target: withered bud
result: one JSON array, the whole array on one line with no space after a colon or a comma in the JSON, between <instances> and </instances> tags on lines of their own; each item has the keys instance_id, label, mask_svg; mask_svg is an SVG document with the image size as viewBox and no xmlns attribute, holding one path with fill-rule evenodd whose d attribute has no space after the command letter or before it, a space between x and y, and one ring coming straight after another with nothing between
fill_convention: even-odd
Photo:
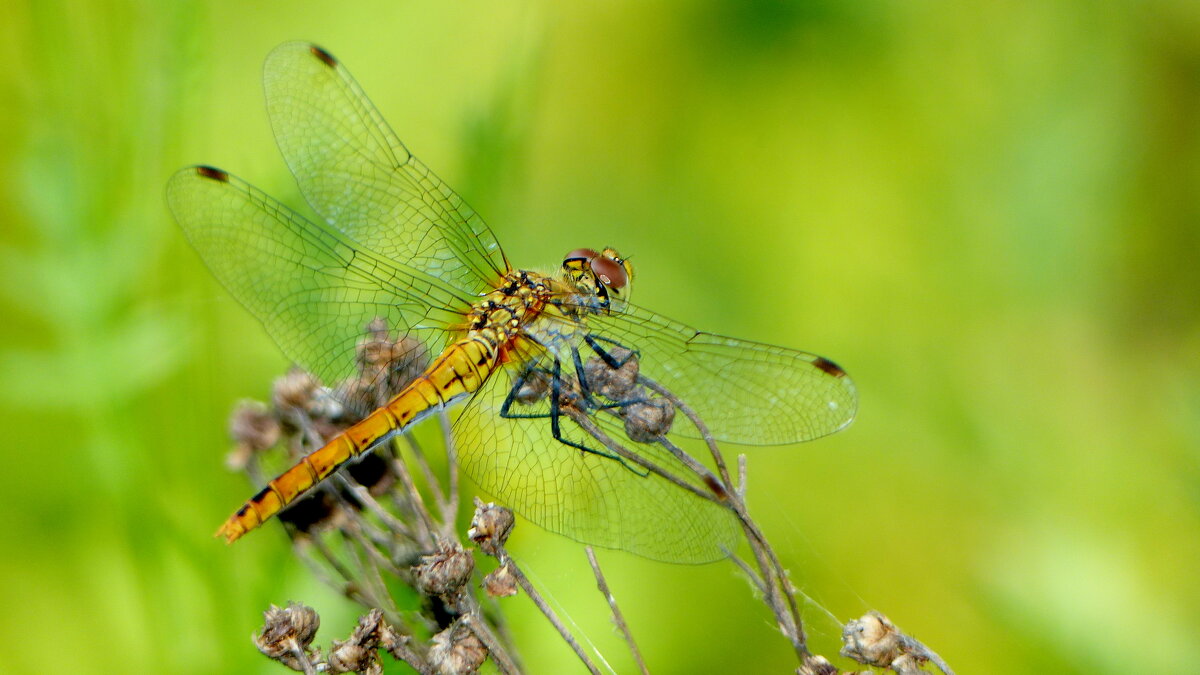
<instances>
[{"instance_id":1,"label":"withered bud","mask_svg":"<svg viewBox=\"0 0 1200 675\"><path fill-rule=\"evenodd\" d=\"M387 320L383 317L377 316L365 326L364 331L371 339L378 340L386 340L389 336L389 330Z\"/></svg>"},{"instance_id":2,"label":"withered bud","mask_svg":"<svg viewBox=\"0 0 1200 675\"><path fill-rule=\"evenodd\" d=\"M315 390L306 412L312 417L320 419L339 419L346 415L346 408L335 392L328 387L318 386Z\"/></svg>"},{"instance_id":3,"label":"withered bud","mask_svg":"<svg viewBox=\"0 0 1200 675\"><path fill-rule=\"evenodd\" d=\"M264 614L264 624L262 632L254 638L255 644L263 654L297 671L305 669L301 659L311 660L309 647L320 625L319 615L313 609L298 603L290 603L285 609L272 605Z\"/></svg>"},{"instance_id":4,"label":"withered bud","mask_svg":"<svg viewBox=\"0 0 1200 675\"><path fill-rule=\"evenodd\" d=\"M419 565L414 567L418 589L424 594L432 596L443 596L455 594L468 582L475 568L474 558L456 543L443 543L435 554L423 556Z\"/></svg>"},{"instance_id":5,"label":"withered bud","mask_svg":"<svg viewBox=\"0 0 1200 675\"><path fill-rule=\"evenodd\" d=\"M319 384L315 377L306 371L294 368L284 375L276 379L273 384L271 401L273 406L280 411L294 411L307 412L311 406L319 388Z\"/></svg>"},{"instance_id":6,"label":"withered bud","mask_svg":"<svg viewBox=\"0 0 1200 675\"><path fill-rule=\"evenodd\" d=\"M636 442L645 443L652 442L660 438L670 431L675 415L675 407L667 400L661 397L656 397L648 400L635 402L623 407L621 413L625 423L625 430L630 439Z\"/></svg>"},{"instance_id":7,"label":"withered bud","mask_svg":"<svg viewBox=\"0 0 1200 675\"><path fill-rule=\"evenodd\" d=\"M363 673L382 673L382 665L377 651L380 643L380 629L383 624L381 609L373 609L370 613L360 618L358 625L347 641L333 641L328 661L329 672L334 673L356 672Z\"/></svg>"},{"instance_id":8,"label":"withered bud","mask_svg":"<svg viewBox=\"0 0 1200 675\"><path fill-rule=\"evenodd\" d=\"M274 447L279 441L281 434L281 427L279 421L272 413L266 404L251 400L244 400L237 403L229 423L229 431L231 438L237 446L244 447L250 452L260 452Z\"/></svg>"},{"instance_id":9,"label":"withered bud","mask_svg":"<svg viewBox=\"0 0 1200 675\"><path fill-rule=\"evenodd\" d=\"M483 581L483 587L489 596L498 598L501 597L509 597L517 594L517 582L507 563L486 575Z\"/></svg>"},{"instance_id":10,"label":"withered bud","mask_svg":"<svg viewBox=\"0 0 1200 675\"><path fill-rule=\"evenodd\" d=\"M531 405L544 399L549 393L551 386L551 378L550 374L540 370L535 370L526 375L514 395L514 400L521 405Z\"/></svg>"},{"instance_id":11,"label":"withered bud","mask_svg":"<svg viewBox=\"0 0 1200 675\"><path fill-rule=\"evenodd\" d=\"M797 671L797 675L838 675L839 670L825 658L819 655L809 655L805 658L803 663Z\"/></svg>"},{"instance_id":12,"label":"withered bud","mask_svg":"<svg viewBox=\"0 0 1200 675\"><path fill-rule=\"evenodd\" d=\"M507 540L514 523L514 517L510 509L491 503L484 504L479 498L475 498L476 509L468 533L468 537L478 544L484 553L491 556L497 556Z\"/></svg>"},{"instance_id":13,"label":"withered bud","mask_svg":"<svg viewBox=\"0 0 1200 675\"><path fill-rule=\"evenodd\" d=\"M884 668L889 668L903 653L902 634L885 616L872 610L859 619L849 621L843 629L843 645L840 654L865 665Z\"/></svg>"},{"instance_id":14,"label":"withered bud","mask_svg":"<svg viewBox=\"0 0 1200 675\"><path fill-rule=\"evenodd\" d=\"M488 657L487 649L475 634L460 618L432 638L432 645L428 654L428 661L440 675L467 675L476 672Z\"/></svg>"},{"instance_id":15,"label":"withered bud","mask_svg":"<svg viewBox=\"0 0 1200 675\"><path fill-rule=\"evenodd\" d=\"M614 401L628 400L636 395L636 383L639 371L637 356L631 350L621 347L610 349L608 354L618 367L614 368L604 358L597 356L588 360L584 367L584 374L590 387L596 392Z\"/></svg>"},{"instance_id":16,"label":"withered bud","mask_svg":"<svg viewBox=\"0 0 1200 675\"><path fill-rule=\"evenodd\" d=\"M422 341L409 337L391 338L386 321L380 316L366 326L366 336L357 343L356 357L363 385L392 394L396 393L419 375L428 365L430 360L427 348Z\"/></svg>"}]
</instances>

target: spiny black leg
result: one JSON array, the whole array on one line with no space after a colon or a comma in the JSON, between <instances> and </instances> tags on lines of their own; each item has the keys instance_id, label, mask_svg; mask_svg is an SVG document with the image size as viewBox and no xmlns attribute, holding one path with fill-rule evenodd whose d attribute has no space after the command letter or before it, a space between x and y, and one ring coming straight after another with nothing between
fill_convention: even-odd
<instances>
[{"instance_id":1,"label":"spiny black leg","mask_svg":"<svg viewBox=\"0 0 1200 675\"><path fill-rule=\"evenodd\" d=\"M603 404L598 404L595 406L599 409L607 409L620 408L637 403L644 403L649 402L652 398L642 396L641 396Z\"/></svg>"},{"instance_id":2,"label":"spiny black leg","mask_svg":"<svg viewBox=\"0 0 1200 675\"><path fill-rule=\"evenodd\" d=\"M584 340L599 357L612 369L618 369L628 362L629 359L638 356L637 350L632 349L612 339L597 335L588 334L584 336ZM610 346L627 350L630 353L621 359L618 359L611 354L609 350L600 345L601 342L606 343Z\"/></svg>"},{"instance_id":3,"label":"spiny black leg","mask_svg":"<svg viewBox=\"0 0 1200 675\"><path fill-rule=\"evenodd\" d=\"M584 336L584 340L591 348L605 363L609 367L615 370L624 366L630 359L638 356L638 352L629 348L614 340L602 336L589 334ZM625 400L595 405L599 409L606 409L619 408L636 403L641 403L650 400L645 397L634 397ZM629 353L619 360L613 356L610 351L602 346L601 341L613 347L625 350Z\"/></svg>"},{"instance_id":4,"label":"spiny black leg","mask_svg":"<svg viewBox=\"0 0 1200 675\"><path fill-rule=\"evenodd\" d=\"M617 461L623 466L637 475L644 477L648 475L649 471L641 471L627 463L621 456L612 453L601 451L573 441L565 437L562 433L560 422L561 417L560 394L561 372L561 362L556 359L553 374L551 398L551 410L550 415L552 436L562 444L575 448L581 451Z\"/></svg>"},{"instance_id":5,"label":"spiny black leg","mask_svg":"<svg viewBox=\"0 0 1200 675\"><path fill-rule=\"evenodd\" d=\"M591 403L592 401L591 389L588 384L581 357L577 346L572 345L571 349L573 362L574 362L576 376L579 382L581 397Z\"/></svg>"},{"instance_id":6,"label":"spiny black leg","mask_svg":"<svg viewBox=\"0 0 1200 675\"><path fill-rule=\"evenodd\" d=\"M542 368L530 367L523 372L517 379L507 395L502 405L499 413L502 418L511 419L544 419L551 416L551 413L513 413L510 408L516 400L518 392L533 374L538 372L549 375L549 372Z\"/></svg>"}]
</instances>

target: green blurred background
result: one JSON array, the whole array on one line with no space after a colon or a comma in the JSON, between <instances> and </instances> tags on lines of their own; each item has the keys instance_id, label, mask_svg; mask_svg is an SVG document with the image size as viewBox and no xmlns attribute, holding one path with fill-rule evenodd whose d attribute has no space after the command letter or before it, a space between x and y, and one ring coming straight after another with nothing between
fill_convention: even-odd
<instances>
[{"instance_id":1,"label":"green blurred background","mask_svg":"<svg viewBox=\"0 0 1200 675\"><path fill-rule=\"evenodd\" d=\"M483 214L518 264L551 266L574 247L612 245L635 258L640 303L704 328L818 352L846 366L861 390L860 417L847 432L802 447L750 449L751 506L802 590L841 621L878 608L965 673L1187 671L1200 665L1200 241L1200 4L1187 0L1084 2L711 0L661 3L311 2L4 3L0 10L0 276L0 401L5 475L0 593L5 672L286 672L257 654L249 639L267 604L301 599L323 613L322 643L346 636L359 610L318 584L291 554L279 529L224 548L210 533L247 494L246 482L222 468L227 413L239 397L262 397L287 364L258 326L210 277L165 210L163 184L174 169L201 161L231 170L296 206L302 203L272 142L260 91L260 63L274 45L292 39L316 40L346 62L406 143ZM788 672L795 664L765 611L729 564L681 568L602 551L612 585L655 673ZM631 669L578 546L524 524L512 548L617 673ZM578 665L522 596L506 601L530 672L573 672ZM833 656L839 635L832 617L806 607L817 651Z\"/></svg>"}]
</instances>

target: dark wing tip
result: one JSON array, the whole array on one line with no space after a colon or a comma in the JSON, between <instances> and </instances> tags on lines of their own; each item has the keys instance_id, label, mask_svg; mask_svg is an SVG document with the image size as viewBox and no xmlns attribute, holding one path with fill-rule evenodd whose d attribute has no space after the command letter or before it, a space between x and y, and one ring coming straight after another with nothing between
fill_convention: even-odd
<instances>
[{"instance_id":1,"label":"dark wing tip","mask_svg":"<svg viewBox=\"0 0 1200 675\"><path fill-rule=\"evenodd\" d=\"M201 177L221 182L229 183L230 178L229 173L214 167L203 165L195 166L195 172Z\"/></svg>"},{"instance_id":2,"label":"dark wing tip","mask_svg":"<svg viewBox=\"0 0 1200 675\"><path fill-rule=\"evenodd\" d=\"M823 357L818 356L812 361L813 365L827 374L841 379L847 375L843 369L835 363Z\"/></svg>"},{"instance_id":3,"label":"dark wing tip","mask_svg":"<svg viewBox=\"0 0 1200 675\"><path fill-rule=\"evenodd\" d=\"M331 54L320 46L310 44L309 49L312 54L326 65L332 68L337 67L338 63L337 59Z\"/></svg>"}]
</instances>

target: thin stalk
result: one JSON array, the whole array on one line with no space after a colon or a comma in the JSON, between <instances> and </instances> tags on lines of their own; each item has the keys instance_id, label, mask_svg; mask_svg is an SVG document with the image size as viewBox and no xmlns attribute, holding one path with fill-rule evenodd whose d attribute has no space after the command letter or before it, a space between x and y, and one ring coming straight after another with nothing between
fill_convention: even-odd
<instances>
[{"instance_id":1,"label":"thin stalk","mask_svg":"<svg viewBox=\"0 0 1200 675\"><path fill-rule=\"evenodd\" d=\"M512 559L503 545L497 545L497 557L502 565L507 565L519 585L572 649L592 675L601 675L599 670L566 627L558 616Z\"/></svg>"},{"instance_id":2,"label":"thin stalk","mask_svg":"<svg viewBox=\"0 0 1200 675\"><path fill-rule=\"evenodd\" d=\"M614 596L608 586L592 547L586 545L585 550L596 579L598 589L604 596L610 607L614 621L629 647L633 657L643 675L650 675L647 667Z\"/></svg>"}]
</instances>

